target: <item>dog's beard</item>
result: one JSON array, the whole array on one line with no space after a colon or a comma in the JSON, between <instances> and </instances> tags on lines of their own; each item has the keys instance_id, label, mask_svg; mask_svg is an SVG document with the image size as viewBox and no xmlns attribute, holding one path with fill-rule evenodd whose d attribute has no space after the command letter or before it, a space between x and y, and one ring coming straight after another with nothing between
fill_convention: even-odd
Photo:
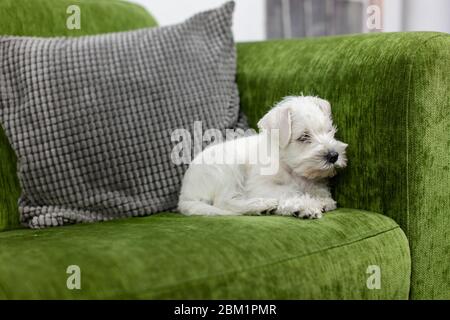
<instances>
[{"instance_id":1,"label":"dog's beard","mask_svg":"<svg viewBox=\"0 0 450 320\"><path fill-rule=\"evenodd\" d=\"M347 160L345 149L346 145L343 143L330 138L326 143L316 143L312 142L302 146L297 143L299 142L293 142L284 149L280 150L280 160L291 172L297 176L309 179L323 179L333 177L337 172L337 168L345 168ZM331 162L327 160L327 156L331 149L339 154L336 162Z\"/></svg>"},{"instance_id":2,"label":"dog's beard","mask_svg":"<svg viewBox=\"0 0 450 320\"><path fill-rule=\"evenodd\" d=\"M285 159L281 159L291 171L296 175L311 180L329 178L335 176L337 173L337 169L341 167L345 167L345 155L341 155L341 159L334 164L323 160L324 156L321 154L309 158L299 159L294 162L290 162Z\"/></svg>"},{"instance_id":3,"label":"dog's beard","mask_svg":"<svg viewBox=\"0 0 450 320\"><path fill-rule=\"evenodd\" d=\"M332 166L328 169L323 169L311 168L307 169L301 173L302 177L312 180L316 179L320 179L332 177L336 174L336 170L334 166Z\"/></svg>"},{"instance_id":4,"label":"dog's beard","mask_svg":"<svg viewBox=\"0 0 450 320\"><path fill-rule=\"evenodd\" d=\"M302 177L313 180L314 179L319 179L328 178L336 175L336 169L334 165L325 163L325 161L319 161L322 163L315 163L315 161L311 161L314 163L303 163L299 166L293 169L294 173Z\"/></svg>"}]
</instances>

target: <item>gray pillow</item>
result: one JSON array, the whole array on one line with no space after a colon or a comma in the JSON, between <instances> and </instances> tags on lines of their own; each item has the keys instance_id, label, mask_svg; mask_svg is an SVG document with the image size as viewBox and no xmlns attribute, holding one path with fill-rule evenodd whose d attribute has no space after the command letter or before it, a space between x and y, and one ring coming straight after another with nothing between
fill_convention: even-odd
<instances>
[{"instance_id":1,"label":"gray pillow","mask_svg":"<svg viewBox=\"0 0 450 320\"><path fill-rule=\"evenodd\" d=\"M100 221L123 217L147 215L176 207L182 177L187 166L174 165L169 156L174 145L169 138L176 127L192 130L194 121L202 121L203 129L213 128L222 129L235 127L238 121L239 107L235 75L236 58L231 26L234 3L230 2L217 9L198 14L181 24L165 27L74 38L0 37L0 121L18 158L18 174L22 189L19 207L22 222L30 227L56 226L71 223Z\"/></svg>"}]
</instances>

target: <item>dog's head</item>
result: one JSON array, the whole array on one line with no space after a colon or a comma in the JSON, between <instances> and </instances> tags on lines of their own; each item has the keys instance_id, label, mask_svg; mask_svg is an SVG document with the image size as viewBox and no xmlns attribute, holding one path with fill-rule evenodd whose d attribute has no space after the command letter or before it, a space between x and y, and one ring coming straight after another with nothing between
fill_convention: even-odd
<instances>
[{"instance_id":1,"label":"dog's head","mask_svg":"<svg viewBox=\"0 0 450 320\"><path fill-rule=\"evenodd\" d=\"M330 177L336 174L336 168L342 168L346 166L347 160L345 150L348 145L335 139L336 127L332 124L331 107L329 102L318 97L306 96L293 96L285 98L266 114L258 123L259 129L270 133L272 129L279 129L279 148L280 162L288 167L296 174L309 179L317 179Z\"/></svg>"}]
</instances>

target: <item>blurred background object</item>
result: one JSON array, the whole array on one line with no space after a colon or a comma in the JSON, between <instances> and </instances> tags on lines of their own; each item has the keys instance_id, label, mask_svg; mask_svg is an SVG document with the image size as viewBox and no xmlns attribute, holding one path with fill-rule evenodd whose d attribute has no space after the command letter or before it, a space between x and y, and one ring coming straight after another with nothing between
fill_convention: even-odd
<instances>
[{"instance_id":1,"label":"blurred background object","mask_svg":"<svg viewBox=\"0 0 450 320\"><path fill-rule=\"evenodd\" d=\"M233 30L236 41L252 41L276 38L294 38L314 36L370 32L419 31L431 31L450 32L450 0L235 0L236 6ZM157 19L160 25L167 25L179 22L198 12L218 6L228 0L129 0L145 6Z\"/></svg>"},{"instance_id":2,"label":"blurred background object","mask_svg":"<svg viewBox=\"0 0 450 320\"><path fill-rule=\"evenodd\" d=\"M292 38L315 36L357 33L365 32L370 30L365 26L366 16L366 10L371 5L377 5L373 13L378 15L376 18L379 22L377 27L371 28L370 31L381 31L382 27L382 17L383 1L352 0L266 0L266 34L268 38Z\"/></svg>"}]
</instances>

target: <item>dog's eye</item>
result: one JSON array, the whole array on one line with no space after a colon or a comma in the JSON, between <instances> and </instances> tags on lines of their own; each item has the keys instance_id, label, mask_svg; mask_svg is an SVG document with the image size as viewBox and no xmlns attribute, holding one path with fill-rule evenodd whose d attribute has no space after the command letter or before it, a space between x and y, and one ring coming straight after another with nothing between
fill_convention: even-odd
<instances>
[{"instance_id":1,"label":"dog's eye","mask_svg":"<svg viewBox=\"0 0 450 320\"><path fill-rule=\"evenodd\" d=\"M297 141L307 143L309 143L311 139L311 136L307 133L305 133L301 135L297 140Z\"/></svg>"}]
</instances>

